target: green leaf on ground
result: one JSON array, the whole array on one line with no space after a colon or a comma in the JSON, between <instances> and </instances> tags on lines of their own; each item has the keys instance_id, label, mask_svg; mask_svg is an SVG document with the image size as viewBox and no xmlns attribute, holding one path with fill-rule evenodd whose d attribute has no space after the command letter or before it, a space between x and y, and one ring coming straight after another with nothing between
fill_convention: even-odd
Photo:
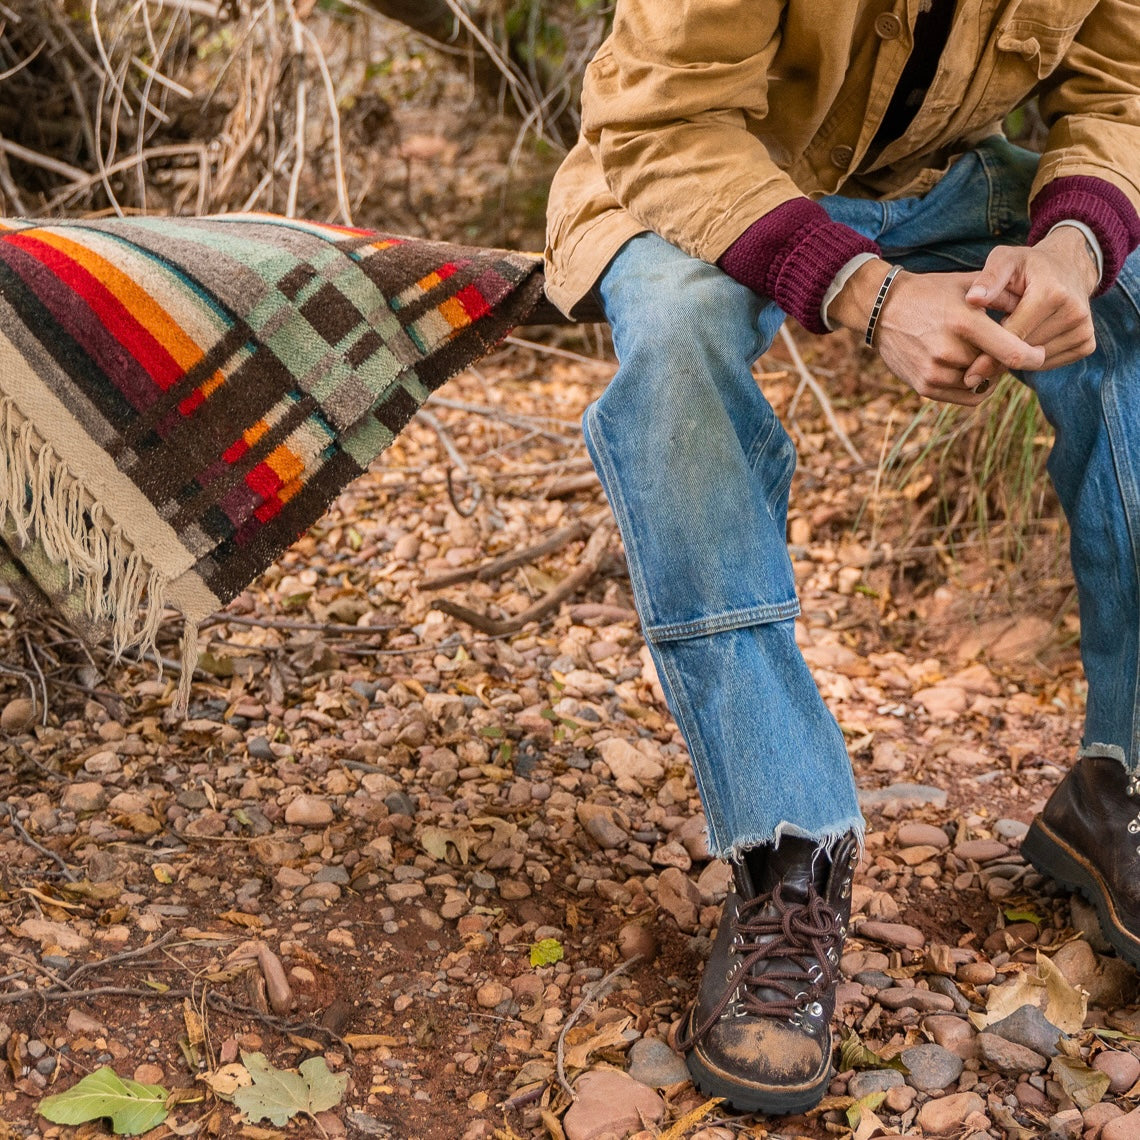
<instances>
[{"instance_id":1,"label":"green leaf on ground","mask_svg":"<svg viewBox=\"0 0 1140 1140\"><path fill-rule=\"evenodd\" d=\"M530 950L530 964L535 967L545 966L561 961L564 957L564 948L558 940L553 938L546 938L532 944Z\"/></svg>"},{"instance_id":2,"label":"green leaf on ground","mask_svg":"<svg viewBox=\"0 0 1140 1140\"><path fill-rule=\"evenodd\" d=\"M165 1104L169 1092L160 1085L149 1085L119 1077L110 1066L103 1066L64 1092L44 1098L39 1105L39 1114L56 1124L79 1124L106 1118L110 1118L112 1131L117 1135L130 1136L145 1133L163 1122L168 1114Z\"/></svg>"},{"instance_id":3,"label":"green leaf on ground","mask_svg":"<svg viewBox=\"0 0 1140 1140\"><path fill-rule=\"evenodd\" d=\"M323 1057L310 1058L301 1064L299 1072L277 1069L260 1053L242 1053L242 1061L253 1078L253 1085L236 1089L232 1100L252 1123L267 1119L276 1126L283 1126L299 1114L311 1115L332 1108L342 1100L347 1086L348 1074L332 1074Z\"/></svg>"},{"instance_id":4,"label":"green leaf on ground","mask_svg":"<svg viewBox=\"0 0 1140 1140\"><path fill-rule=\"evenodd\" d=\"M1004 911L1004 915L1007 921L1012 923L1029 921L1039 926L1044 922L1043 917L1035 911L1028 909L1009 908Z\"/></svg>"}]
</instances>

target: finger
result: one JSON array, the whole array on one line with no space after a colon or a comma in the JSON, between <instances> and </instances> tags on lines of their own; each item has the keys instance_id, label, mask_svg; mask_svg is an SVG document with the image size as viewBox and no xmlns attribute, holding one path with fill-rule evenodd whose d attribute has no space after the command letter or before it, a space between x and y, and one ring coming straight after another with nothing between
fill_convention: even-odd
<instances>
[{"instance_id":1,"label":"finger","mask_svg":"<svg viewBox=\"0 0 1140 1140\"><path fill-rule=\"evenodd\" d=\"M1027 342L1013 330L995 322L982 313L970 313L961 328L955 330L961 337L980 351L989 355L1006 368L1035 370L1039 369L1045 358L1044 350ZM1032 322L1035 327L1039 319ZM1009 320L1013 320L1017 312Z\"/></svg>"},{"instance_id":2,"label":"finger","mask_svg":"<svg viewBox=\"0 0 1140 1140\"><path fill-rule=\"evenodd\" d=\"M966 294L967 301L973 304L989 307L998 299L1008 292L1018 292L1013 287L1014 278L1018 271L1019 263L1016 258L1010 257L1002 246L991 252L983 268L978 274Z\"/></svg>"},{"instance_id":3,"label":"finger","mask_svg":"<svg viewBox=\"0 0 1140 1140\"><path fill-rule=\"evenodd\" d=\"M1014 312L1002 321L1003 326L1020 337L1032 343L1042 343L1047 337L1044 333L1045 329L1053 330L1067 326L1074 327L1083 322L1091 322L1087 301L1082 298L1078 300L1070 291L1046 284L1035 286L1031 283Z\"/></svg>"},{"instance_id":4,"label":"finger","mask_svg":"<svg viewBox=\"0 0 1140 1140\"><path fill-rule=\"evenodd\" d=\"M1047 358L1042 370L1057 368L1086 358L1095 350L1095 346L1082 345L1074 349L1060 353L1055 357Z\"/></svg>"},{"instance_id":5,"label":"finger","mask_svg":"<svg viewBox=\"0 0 1140 1140\"><path fill-rule=\"evenodd\" d=\"M920 396L939 402L968 407L975 407L983 401L984 393L976 393L966 388L959 387L955 388L946 388L929 391L918 390Z\"/></svg>"},{"instance_id":6,"label":"finger","mask_svg":"<svg viewBox=\"0 0 1140 1140\"><path fill-rule=\"evenodd\" d=\"M978 308L1007 313L1012 313L1020 302L1022 298L1021 294L1016 292L1009 288L1003 288L995 296L983 298L967 291L966 298L967 302Z\"/></svg>"},{"instance_id":7,"label":"finger","mask_svg":"<svg viewBox=\"0 0 1140 1140\"><path fill-rule=\"evenodd\" d=\"M963 382L965 386L976 393L981 385L985 385L983 392L1005 371L1004 367L991 356L987 354L980 354L966 370Z\"/></svg>"},{"instance_id":8,"label":"finger","mask_svg":"<svg viewBox=\"0 0 1140 1140\"><path fill-rule=\"evenodd\" d=\"M1096 350L1096 341L1094 335L1082 336L1080 334L1058 339L1044 346L1046 350L1046 359L1042 366L1042 370L1051 369L1087 357Z\"/></svg>"},{"instance_id":9,"label":"finger","mask_svg":"<svg viewBox=\"0 0 1140 1140\"><path fill-rule=\"evenodd\" d=\"M1034 327L1019 327L1012 317L1003 321L1004 326L1034 345L1048 346L1054 341L1063 340L1074 342L1090 338L1094 335L1093 324L1087 312L1054 310Z\"/></svg>"}]
</instances>

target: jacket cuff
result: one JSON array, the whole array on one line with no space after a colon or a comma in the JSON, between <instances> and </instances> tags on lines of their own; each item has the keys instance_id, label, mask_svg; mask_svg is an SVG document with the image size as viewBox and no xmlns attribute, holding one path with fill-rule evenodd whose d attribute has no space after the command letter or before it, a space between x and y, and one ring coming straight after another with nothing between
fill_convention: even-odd
<instances>
[{"instance_id":1,"label":"jacket cuff","mask_svg":"<svg viewBox=\"0 0 1140 1140\"><path fill-rule=\"evenodd\" d=\"M839 270L854 256L866 252L879 256L881 252L878 246L849 227L831 220L822 206L805 197L784 203L756 221L718 260L717 265L734 279L773 301L809 331L820 334L830 331L823 321L821 311L824 295Z\"/></svg>"},{"instance_id":2,"label":"jacket cuff","mask_svg":"<svg viewBox=\"0 0 1140 1140\"><path fill-rule=\"evenodd\" d=\"M1093 296L1099 296L1112 286L1128 255L1140 244L1140 219L1128 198L1119 188L1104 180L1089 176L1065 176L1052 181L1035 198L1030 208L1031 222L1028 244L1035 245L1058 223L1068 220L1077 221L1089 227L1095 236L1102 252L1104 265L1100 283Z\"/></svg>"}]
</instances>

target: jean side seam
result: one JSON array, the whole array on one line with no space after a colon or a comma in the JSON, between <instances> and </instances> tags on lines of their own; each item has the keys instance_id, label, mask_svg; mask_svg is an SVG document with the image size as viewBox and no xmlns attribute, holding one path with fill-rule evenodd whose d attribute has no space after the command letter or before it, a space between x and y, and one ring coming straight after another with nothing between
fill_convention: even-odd
<instances>
[{"instance_id":1,"label":"jean side seam","mask_svg":"<svg viewBox=\"0 0 1140 1140\"><path fill-rule=\"evenodd\" d=\"M1001 214L1006 211L1005 197L1000 187L1000 180L997 176L988 151L979 145L976 152L987 185L986 223L989 233L997 237L1002 231Z\"/></svg>"},{"instance_id":2,"label":"jean side seam","mask_svg":"<svg viewBox=\"0 0 1140 1140\"><path fill-rule=\"evenodd\" d=\"M657 643L669 641L686 640L717 633L795 618L801 613L798 599L794 598L783 602L767 604L679 623L643 624L643 632L647 640Z\"/></svg>"},{"instance_id":3,"label":"jean side seam","mask_svg":"<svg viewBox=\"0 0 1140 1140\"><path fill-rule=\"evenodd\" d=\"M1136 524L1140 516L1140 488L1130 468L1123 458L1127 453L1127 433L1121 420L1116 394L1118 348L1115 338L1103 338L1106 357L1102 390L1102 409L1111 445L1113 465L1124 508L1124 515L1131 542L1134 576L1140 566L1140 536ZM1128 768L1134 768L1140 749L1140 670L1136 667L1133 679L1132 702L1130 719ZM1140 648L1140 627L1134 632Z\"/></svg>"}]
</instances>

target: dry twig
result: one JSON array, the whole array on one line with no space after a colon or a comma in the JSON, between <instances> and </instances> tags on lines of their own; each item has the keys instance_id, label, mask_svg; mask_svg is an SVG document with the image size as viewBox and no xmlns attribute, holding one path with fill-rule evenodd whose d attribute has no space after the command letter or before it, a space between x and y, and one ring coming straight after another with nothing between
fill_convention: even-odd
<instances>
[{"instance_id":1,"label":"dry twig","mask_svg":"<svg viewBox=\"0 0 1140 1140\"><path fill-rule=\"evenodd\" d=\"M512 618L504 620L493 619L458 604L444 600L436 601L432 607L458 619L487 634L501 636L517 632L531 622L545 617L590 581L597 572L613 531L613 524L607 521L599 524L587 543L578 566L555 587L542 596L534 605Z\"/></svg>"},{"instance_id":2,"label":"dry twig","mask_svg":"<svg viewBox=\"0 0 1140 1140\"><path fill-rule=\"evenodd\" d=\"M469 581L486 581L499 576L510 570L560 550L571 542L586 538L593 527L587 520L580 519L541 542L516 552L496 558L477 567L471 567L455 570L424 581L420 585L421 590L430 591Z\"/></svg>"},{"instance_id":3,"label":"dry twig","mask_svg":"<svg viewBox=\"0 0 1140 1140\"><path fill-rule=\"evenodd\" d=\"M801 384L791 404L793 410L804 387L809 388L815 397L833 433L850 456L859 464L865 461L839 423L829 398L804 361L794 340L784 324L780 326L781 338L792 358L793 363L801 379Z\"/></svg>"},{"instance_id":4,"label":"dry twig","mask_svg":"<svg viewBox=\"0 0 1140 1140\"><path fill-rule=\"evenodd\" d=\"M602 993L606 986L612 981L642 960L643 955L636 955L621 963L592 986L584 995L580 1003L565 1021L558 1037L556 1051L556 1071L561 1088L572 1101L576 1099L573 1090L566 1079L565 1068L565 1042L569 1031L581 1016Z\"/></svg>"}]
</instances>

